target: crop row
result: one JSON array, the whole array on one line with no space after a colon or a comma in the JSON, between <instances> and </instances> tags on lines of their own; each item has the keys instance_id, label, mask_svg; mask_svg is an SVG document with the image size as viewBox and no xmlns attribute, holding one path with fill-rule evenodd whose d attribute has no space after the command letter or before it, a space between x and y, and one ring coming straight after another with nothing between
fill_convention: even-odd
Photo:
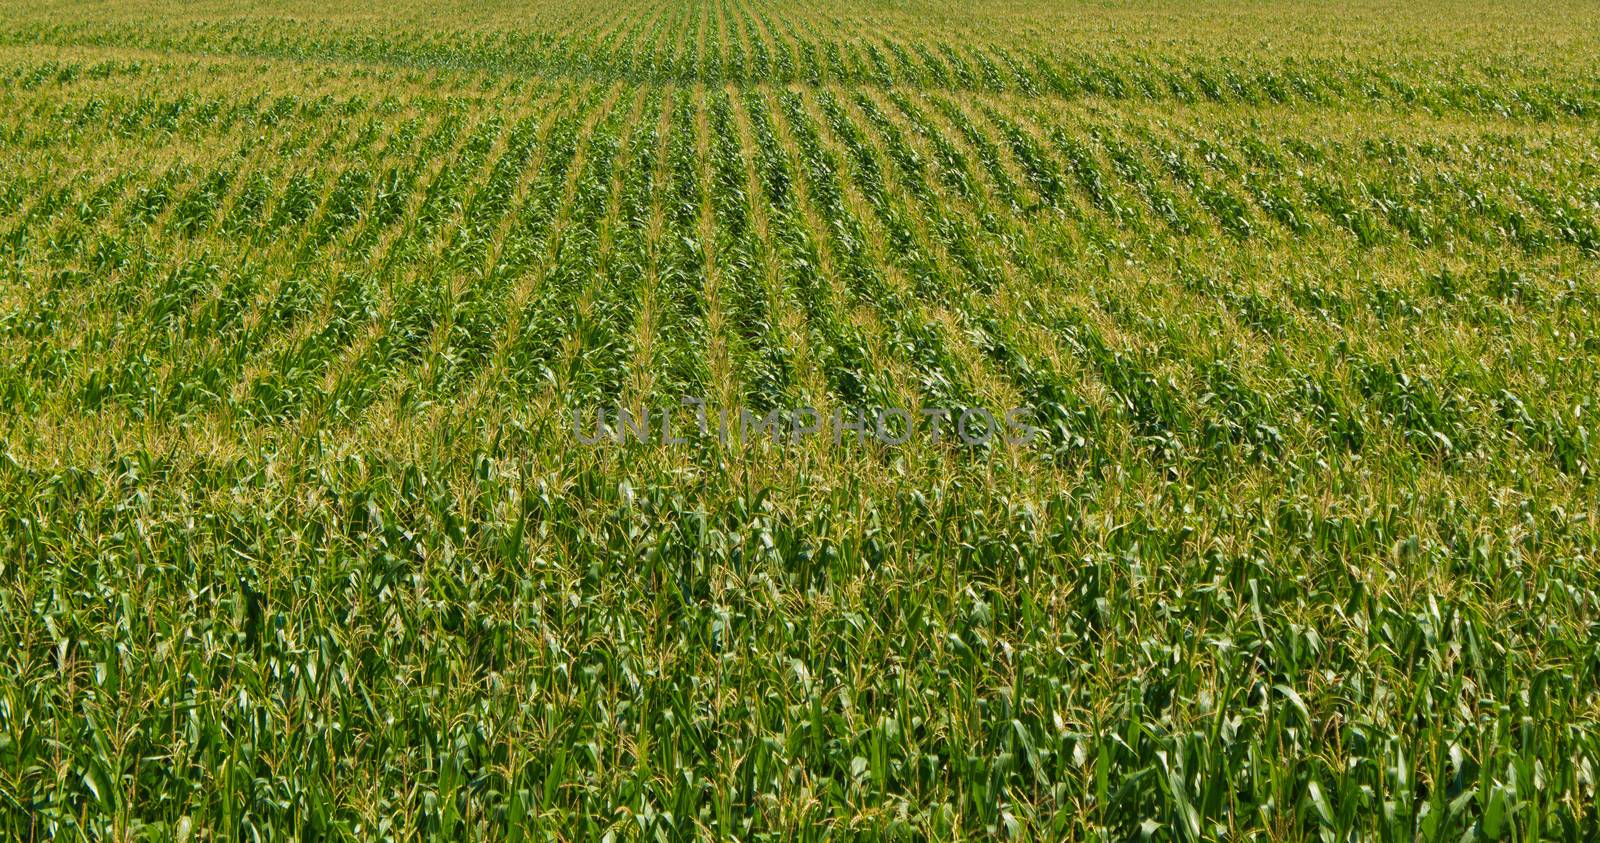
<instances>
[{"instance_id":1,"label":"crop row","mask_svg":"<svg viewBox=\"0 0 1600 843\"><path fill-rule=\"evenodd\" d=\"M0 44L154 51L167 54L334 61L414 72L457 71L639 83L833 85L980 91L1028 97L1187 104L1378 108L1435 114L1470 113L1540 121L1590 117L1600 112L1600 98L1580 73L1510 74L1485 62L1479 67L1454 59L1350 60L1337 58L1287 59L1245 54L1169 56L968 40L881 29L847 35L821 31L791 16L775 16L757 5L731 2L694 7L678 3L588 32L367 31L246 21L184 26L41 24L13 28ZM160 66L129 59L76 60L47 57L0 67L0 85L31 91L151 74Z\"/></svg>"},{"instance_id":2,"label":"crop row","mask_svg":"<svg viewBox=\"0 0 1600 843\"><path fill-rule=\"evenodd\" d=\"M1540 407L1507 368L1440 375L1415 350L1334 342L1351 320L1483 325L1515 338L1525 332L1493 316L1537 312L1589 331L1585 288L1554 286L1512 266L1428 272L1402 288L1378 282L1353 294L1287 283L1279 292L1235 290L1173 262L1173 300L1222 330L1241 322L1290 353L1248 376L1204 339L1101 293L1084 302L1061 284L1062 262L1078 248L1138 257L1216 238L1277 240L1343 228L1357 248L1520 245L1531 261L1565 243L1581 256L1592 251L1594 206L1577 183L1548 177L1534 190L1514 174L1532 161L1584 169L1593 163L1529 149L1529 161L1462 160L1434 147L1384 142L1359 153L1383 165L1335 176L1330 164L1347 156L1337 142L1216 140L1181 124L1093 124L1082 133L1035 110L961 104L939 95L754 92L698 103L681 90L661 95L594 89L520 117L471 120L460 110L403 122L379 144L342 123L308 123L278 149L335 147L361 161L336 171L270 150L231 154L214 163L78 179L12 209L6 254L21 278L53 266L30 297L5 314L9 397L21 407L97 409L109 403L151 419L222 413L259 425L325 411L350 420L384 397L452 395L470 387L519 401L582 378L589 400L654 381L639 398L653 402L709 393L722 344L737 391L764 410L800 396L793 330L807 337L805 355L836 405L963 407L1026 399L1062 454L1105 436L1105 419L1116 419L1166 459L1185 452L1276 460L1293 428L1358 452L1377 429L1419 454L1451 457L1513 440L1550 453L1563 470L1586 474L1592 455L1579 407ZM1510 352L1536 363L1548 342L1523 336ZM175 264L156 257L181 243L191 256ZM90 315L72 328L61 317L70 308ZM762 199L759 230L748 197ZM774 320L792 306L799 323Z\"/></svg>"}]
</instances>

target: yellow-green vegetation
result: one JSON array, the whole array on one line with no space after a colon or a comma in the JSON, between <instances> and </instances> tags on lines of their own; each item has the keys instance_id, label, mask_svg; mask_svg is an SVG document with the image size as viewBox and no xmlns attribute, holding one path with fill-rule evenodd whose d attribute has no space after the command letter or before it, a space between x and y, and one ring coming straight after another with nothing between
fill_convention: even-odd
<instances>
[{"instance_id":1,"label":"yellow-green vegetation","mask_svg":"<svg viewBox=\"0 0 1600 843\"><path fill-rule=\"evenodd\" d=\"M7 839L1105 839L1596 839L1600 834L1600 546L1594 423L1600 403L1600 11L1594 3L1112 0L796 0L0 2L0 837ZM1038 442L751 440L581 445L570 428L575 408L673 405L694 396L726 409L1031 408Z\"/></svg>"}]
</instances>

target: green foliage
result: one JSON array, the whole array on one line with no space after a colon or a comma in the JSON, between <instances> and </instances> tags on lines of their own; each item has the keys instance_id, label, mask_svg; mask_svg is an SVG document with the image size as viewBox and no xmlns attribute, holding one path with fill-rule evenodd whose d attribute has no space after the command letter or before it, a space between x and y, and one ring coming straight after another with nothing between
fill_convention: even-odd
<instances>
[{"instance_id":1,"label":"green foliage","mask_svg":"<svg viewBox=\"0 0 1600 843\"><path fill-rule=\"evenodd\" d=\"M266 3L43 5L0 1L0 839L610 839L1579 840L1600 838L1600 572L1594 424L1600 387L1599 21L1591 4L1430 0L1400 8L1267 3L654 2ZM963 443L951 419L897 447L854 436L718 441L742 406L792 429L805 405L851 417L877 408L1027 410L1035 441ZM580 443L572 428L599 410L674 411L681 442ZM706 437L685 398L709 401Z\"/></svg>"}]
</instances>

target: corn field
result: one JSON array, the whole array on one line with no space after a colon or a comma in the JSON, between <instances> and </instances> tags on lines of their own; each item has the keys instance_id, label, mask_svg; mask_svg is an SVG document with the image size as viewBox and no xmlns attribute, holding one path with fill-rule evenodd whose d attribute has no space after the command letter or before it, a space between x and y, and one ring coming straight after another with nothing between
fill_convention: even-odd
<instances>
[{"instance_id":1,"label":"corn field","mask_svg":"<svg viewBox=\"0 0 1600 843\"><path fill-rule=\"evenodd\" d=\"M1600 837L1600 498L1600 7L1586 1L1423 0L1405 7L1312 0L977 0L568 0L81 2L0 0L0 838L82 840L1591 840ZM798 407L824 417L892 408L1027 411L1032 439L799 434ZM773 417L790 436L585 439L597 408L681 408L686 400Z\"/></svg>"}]
</instances>

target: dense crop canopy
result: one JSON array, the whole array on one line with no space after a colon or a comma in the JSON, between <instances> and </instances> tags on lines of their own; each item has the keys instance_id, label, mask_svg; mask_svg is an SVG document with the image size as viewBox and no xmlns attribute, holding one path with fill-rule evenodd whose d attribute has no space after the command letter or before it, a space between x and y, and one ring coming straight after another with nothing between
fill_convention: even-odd
<instances>
[{"instance_id":1,"label":"dense crop canopy","mask_svg":"<svg viewBox=\"0 0 1600 843\"><path fill-rule=\"evenodd\" d=\"M1397 10L1364 3L982 0L645 0L323 4L301 0L0 3L0 837L83 839L949 839L1593 839L1600 835L1600 444L1600 19L1593 4L1428 0ZM966 436L979 410L1000 430L1019 407L1037 436ZM904 427L873 428L885 408L904 408ZM593 439L606 412L620 437Z\"/></svg>"}]
</instances>

